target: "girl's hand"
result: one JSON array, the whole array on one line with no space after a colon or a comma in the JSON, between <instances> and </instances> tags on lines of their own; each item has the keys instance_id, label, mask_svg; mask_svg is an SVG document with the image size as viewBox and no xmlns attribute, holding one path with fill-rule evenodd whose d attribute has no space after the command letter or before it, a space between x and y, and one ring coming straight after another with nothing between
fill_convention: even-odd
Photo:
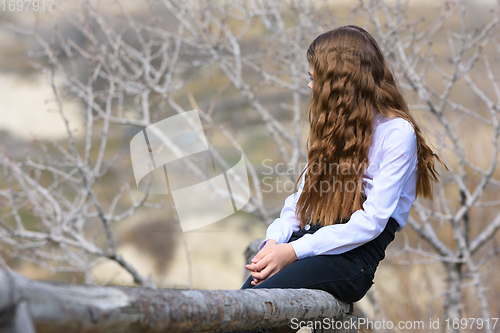
<instances>
[{"instance_id":1,"label":"girl's hand","mask_svg":"<svg viewBox=\"0 0 500 333\"><path fill-rule=\"evenodd\" d=\"M277 246L277 242L273 239L269 239L264 246L252 260L251 259L252 264L256 264L260 259L257 258L258 254L260 254L264 252L267 252L267 250L275 246ZM253 282L251 282L252 285L256 285L261 282L261 281L255 278L254 278ZM251 273L253 271L250 269L249 268L250 265L246 265L246 268L250 270Z\"/></svg>"},{"instance_id":2,"label":"girl's hand","mask_svg":"<svg viewBox=\"0 0 500 333\"><path fill-rule=\"evenodd\" d=\"M298 260L291 244L290 243L275 245L270 245L266 250L267 243L252 260L252 264L249 264L244 267L250 270L254 280L250 283L253 285L257 285L261 282L272 276L285 267Z\"/></svg>"}]
</instances>

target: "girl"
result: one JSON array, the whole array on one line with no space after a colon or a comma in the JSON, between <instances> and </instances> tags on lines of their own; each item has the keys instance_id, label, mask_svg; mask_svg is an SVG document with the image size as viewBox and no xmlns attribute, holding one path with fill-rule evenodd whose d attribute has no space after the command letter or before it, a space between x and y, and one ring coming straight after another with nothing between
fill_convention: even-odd
<instances>
[{"instance_id":1,"label":"girl","mask_svg":"<svg viewBox=\"0 0 500 333\"><path fill-rule=\"evenodd\" d=\"M407 221L412 203L418 195L432 199L432 181L438 181L433 159L440 161L426 143L419 127L414 120L378 45L372 36L362 28L350 25L341 27L322 34L313 41L307 52L312 93L309 112L310 134L308 138L308 161L295 186L296 192L288 197L279 217L268 227L265 240L259 247L259 251L247 268L252 274L241 288L307 288L324 290L344 302L351 303L360 300L372 285L376 268L385 255L386 246L395 238L395 232L403 229Z\"/></svg>"}]
</instances>

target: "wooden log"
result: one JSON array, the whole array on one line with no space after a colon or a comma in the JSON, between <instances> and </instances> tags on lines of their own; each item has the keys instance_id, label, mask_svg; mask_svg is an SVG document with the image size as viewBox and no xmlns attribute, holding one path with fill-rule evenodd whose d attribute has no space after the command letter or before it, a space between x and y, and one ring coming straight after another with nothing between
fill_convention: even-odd
<instances>
[{"instance_id":1,"label":"wooden log","mask_svg":"<svg viewBox=\"0 0 500 333\"><path fill-rule=\"evenodd\" d=\"M332 318L340 320L349 316L350 306L336 299L324 291L305 289L218 290L153 289L134 287L115 287L88 285L71 285L53 282L31 280L17 274L0 270L0 317L17 312L23 317L23 327L29 327L30 320L38 333L51 332L107 332L222 332L250 330L260 328L275 328L290 325L292 317L304 320L319 320L323 318ZM9 324L0 327L0 331L25 332L14 328L16 320L11 320Z\"/></svg>"}]
</instances>

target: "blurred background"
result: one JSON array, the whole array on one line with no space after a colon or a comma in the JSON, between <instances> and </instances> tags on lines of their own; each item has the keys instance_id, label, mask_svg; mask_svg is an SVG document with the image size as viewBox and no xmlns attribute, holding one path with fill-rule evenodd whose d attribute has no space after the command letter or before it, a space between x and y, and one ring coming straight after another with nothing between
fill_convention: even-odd
<instances>
[{"instance_id":1,"label":"blurred background","mask_svg":"<svg viewBox=\"0 0 500 333\"><path fill-rule=\"evenodd\" d=\"M416 199L408 224L388 249L387 256L377 270L373 287L357 306L370 318L392 320L422 320L451 318L494 317L499 313L500 284L495 277L499 262L497 230L500 226L498 152L500 97L500 42L499 37L500 3L494 0L458 1L196 1L66 1L42 2L7 1L0 5L0 264L31 278L108 285L155 285L161 288L239 289L245 280L245 250L253 241L264 238L267 225L278 217L286 197L293 193L294 185L306 162L307 117L309 97L306 49L316 36L341 25L356 24L368 30L382 47L425 137L449 168L438 167L441 175L433 201ZM252 198L242 210L215 223L183 233L170 195L146 195L137 189L130 158L130 141L134 135L153 123L193 108L199 111L206 137L212 146L234 146L245 152ZM476 328L460 329L464 332L484 331Z\"/></svg>"}]
</instances>

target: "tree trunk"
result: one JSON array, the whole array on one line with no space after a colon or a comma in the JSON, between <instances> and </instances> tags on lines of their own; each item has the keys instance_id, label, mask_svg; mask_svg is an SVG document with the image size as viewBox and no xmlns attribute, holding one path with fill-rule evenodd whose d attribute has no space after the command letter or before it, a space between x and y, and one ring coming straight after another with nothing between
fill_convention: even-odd
<instances>
[{"instance_id":1,"label":"tree trunk","mask_svg":"<svg viewBox=\"0 0 500 333\"><path fill-rule=\"evenodd\" d=\"M461 288L462 282L462 263L445 263L445 266L447 274L447 286L446 297L444 307L444 313L445 319L449 319L451 322L454 319L461 319L461 312L463 309L463 293ZM451 328L447 332L460 332L460 330Z\"/></svg>"}]
</instances>

